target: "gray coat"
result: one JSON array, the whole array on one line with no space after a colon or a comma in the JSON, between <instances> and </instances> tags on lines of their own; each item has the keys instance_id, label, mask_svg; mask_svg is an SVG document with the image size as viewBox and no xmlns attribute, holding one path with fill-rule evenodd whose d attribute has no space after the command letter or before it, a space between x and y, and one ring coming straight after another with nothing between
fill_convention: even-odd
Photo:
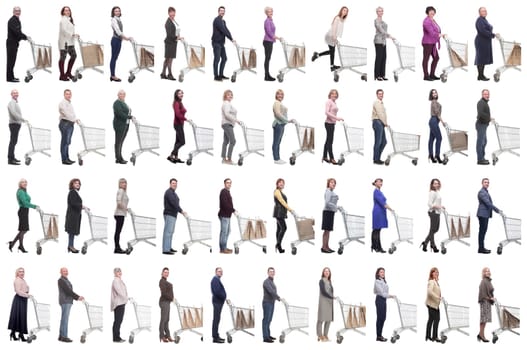
<instances>
[{"instance_id":1,"label":"gray coat","mask_svg":"<svg viewBox=\"0 0 527 350\"><path fill-rule=\"evenodd\" d=\"M334 316L333 307L333 301L334 297L332 284L328 279L322 278L319 282L319 287L320 291L319 296L319 300L318 313L317 320L326 322L329 321L333 321Z\"/></svg>"}]
</instances>

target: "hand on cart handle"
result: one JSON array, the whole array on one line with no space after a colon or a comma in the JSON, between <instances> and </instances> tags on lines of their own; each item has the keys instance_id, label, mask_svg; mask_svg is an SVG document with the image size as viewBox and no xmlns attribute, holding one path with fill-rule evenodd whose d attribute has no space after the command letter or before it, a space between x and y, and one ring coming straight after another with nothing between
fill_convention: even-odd
<instances>
[{"instance_id":1,"label":"hand on cart handle","mask_svg":"<svg viewBox=\"0 0 527 350\"><path fill-rule=\"evenodd\" d=\"M231 305L232 304L230 299L226 299L225 303L228 305Z\"/></svg>"},{"instance_id":2,"label":"hand on cart handle","mask_svg":"<svg viewBox=\"0 0 527 350\"><path fill-rule=\"evenodd\" d=\"M86 302L84 297L83 296L79 296L78 300L86 304L88 304L88 302Z\"/></svg>"},{"instance_id":3,"label":"hand on cart handle","mask_svg":"<svg viewBox=\"0 0 527 350\"><path fill-rule=\"evenodd\" d=\"M177 37L177 40L184 41L185 40L184 37Z\"/></svg>"},{"instance_id":4,"label":"hand on cart handle","mask_svg":"<svg viewBox=\"0 0 527 350\"><path fill-rule=\"evenodd\" d=\"M76 123L79 125L83 125L80 119L76 119L75 122Z\"/></svg>"},{"instance_id":5,"label":"hand on cart handle","mask_svg":"<svg viewBox=\"0 0 527 350\"><path fill-rule=\"evenodd\" d=\"M188 212L182 211L181 213L184 217L188 219L189 217L187 213Z\"/></svg>"},{"instance_id":6,"label":"hand on cart handle","mask_svg":"<svg viewBox=\"0 0 527 350\"><path fill-rule=\"evenodd\" d=\"M495 33L495 36L498 40L502 40L502 38L500 34L499 33Z\"/></svg>"},{"instance_id":7,"label":"hand on cart handle","mask_svg":"<svg viewBox=\"0 0 527 350\"><path fill-rule=\"evenodd\" d=\"M88 213L90 213L90 208L88 208L88 207L83 205L82 208L84 210Z\"/></svg>"}]
</instances>

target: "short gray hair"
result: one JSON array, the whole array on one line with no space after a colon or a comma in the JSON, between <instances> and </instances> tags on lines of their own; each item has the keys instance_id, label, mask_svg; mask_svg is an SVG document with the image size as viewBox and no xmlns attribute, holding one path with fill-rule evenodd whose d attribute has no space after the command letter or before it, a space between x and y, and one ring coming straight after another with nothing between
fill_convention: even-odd
<instances>
[{"instance_id":1,"label":"short gray hair","mask_svg":"<svg viewBox=\"0 0 527 350\"><path fill-rule=\"evenodd\" d=\"M264 9L264 13L267 14L267 12L273 10L273 8L269 6L266 6Z\"/></svg>"}]
</instances>

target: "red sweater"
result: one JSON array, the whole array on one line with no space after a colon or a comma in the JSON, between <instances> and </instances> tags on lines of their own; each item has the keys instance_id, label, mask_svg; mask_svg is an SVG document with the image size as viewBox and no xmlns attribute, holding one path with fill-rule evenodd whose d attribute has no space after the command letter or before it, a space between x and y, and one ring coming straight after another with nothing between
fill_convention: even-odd
<instances>
[{"instance_id":1,"label":"red sweater","mask_svg":"<svg viewBox=\"0 0 527 350\"><path fill-rule=\"evenodd\" d=\"M173 105L174 113L174 125L183 125L186 119L185 115L187 110L186 109L181 102L174 101Z\"/></svg>"}]
</instances>

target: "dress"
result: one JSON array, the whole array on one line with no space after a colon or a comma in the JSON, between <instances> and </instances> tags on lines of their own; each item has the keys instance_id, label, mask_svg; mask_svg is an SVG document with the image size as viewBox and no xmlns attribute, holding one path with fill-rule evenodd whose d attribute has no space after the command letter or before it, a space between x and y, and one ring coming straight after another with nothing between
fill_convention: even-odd
<instances>
[{"instance_id":1,"label":"dress","mask_svg":"<svg viewBox=\"0 0 527 350\"><path fill-rule=\"evenodd\" d=\"M165 45L165 49L164 58L176 58L178 38L180 33L180 28L178 24L175 20L168 18L165 23L166 37L164 40Z\"/></svg>"},{"instance_id":2,"label":"dress","mask_svg":"<svg viewBox=\"0 0 527 350\"><path fill-rule=\"evenodd\" d=\"M492 316L491 307L494 302L490 299L494 297L494 288L491 282L491 278L485 277L481 281L479 288L479 292L478 301L480 305L480 323L492 322Z\"/></svg>"},{"instance_id":3,"label":"dress","mask_svg":"<svg viewBox=\"0 0 527 350\"><path fill-rule=\"evenodd\" d=\"M19 277L16 277L14 284L16 294L13 299L9 320L8 327L12 332L18 332L24 334L28 334L27 321L27 307L29 294L29 288L25 280Z\"/></svg>"},{"instance_id":4,"label":"dress","mask_svg":"<svg viewBox=\"0 0 527 350\"><path fill-rule=\"evenodd\" d=\"M374 201L374 205L372 215L372 227L374 230L377 229L388 228L387 212L385 207L386 203L386 199L384 195L377 187L374 191L373 197Z\"/></svg>"}]
</instances>

